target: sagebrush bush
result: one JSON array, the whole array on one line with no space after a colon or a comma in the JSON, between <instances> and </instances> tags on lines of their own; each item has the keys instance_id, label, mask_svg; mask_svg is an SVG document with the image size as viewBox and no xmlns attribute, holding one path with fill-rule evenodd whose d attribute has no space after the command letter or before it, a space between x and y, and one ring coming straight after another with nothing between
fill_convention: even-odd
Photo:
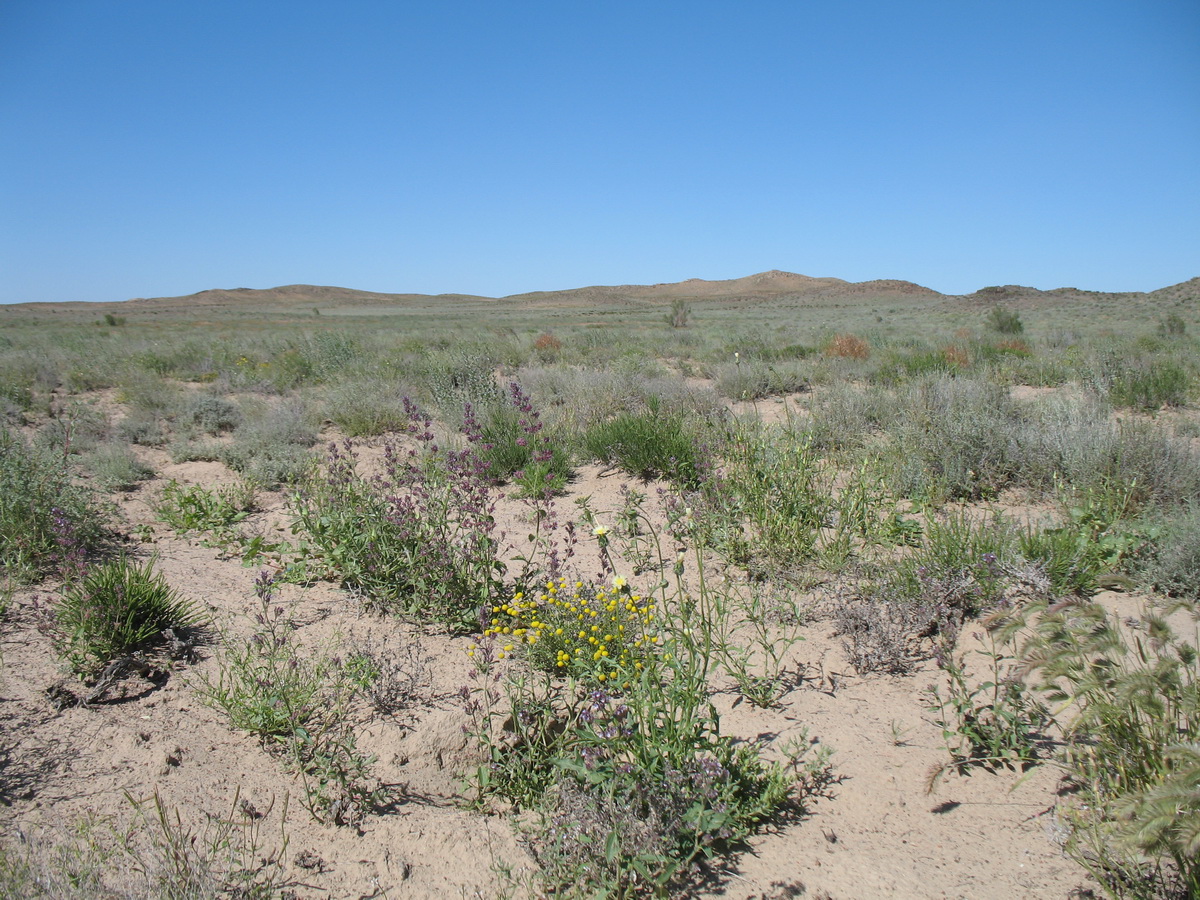
<instances>
[{"instance_id":1,"label":"sagebrush bush","mask_svg":"<svg viewBox=\"0 0 1200 900\"><path fill-rule=\"evenodd\" d=\"M34 439L35 444L63 453L78 454L93 450L107 438L109 433L109 422L104 413L93 404L71 401L52 410L52 417L38 431Z\"/></svg>"},{"instance_id":2,"label":"sagebrush bush","mask_svg":"<svg viewBox=\"0 0 1200 900\"><path fill-rule=\"evenodd\" d=\"M863 388L849 383L836 382L825 387L814 395L809 422L804 424L814 448L841 450L859 448L891 424L897 413L897 403L893 394L874 387Z\"/></svg>"},{"instance_id":3,"label":"sagebrush bush","mask_svg":"<svg viewBox=\"0 0 1200 900\"><path fill-rule=\"evenodd\" d=\"M233 441L218 448L218 458L231 468L265 488L272 489L280 485L296 483L309 471L313 463L313 456L308 449L317 441L317 433L306 405L298 400L271 405L264 414L245 422L233 432Z\"/></svg>"},{"instance_id":4,"label":"sagebrush bush","mask_svg":"<svg viewBox=\"0 0 1200 900\"><path fill-rule=\"evenodd\" d=\"M1157 540L1144 550L1136 567L1141 580L1159 591L1170 596L1200 602L1200 506L1192 503L1178 511L1162 516L1154 523Z\"/></svg>"},{"instance_id":5,"label":"sagebrush bush","mask_svg":"<svg viewBox=\"0 0 1200 900\"><path fill-rule=\"evenodd\" d=\"M236 403L226 398L213 395L195 395L186 402L180 416L182 422L210 435L214 435L234 430L243 420L242 411Z\"/></svg>"},{"instance_id":6,"label":"sagebrush bush","mask_svg":"<svg viewBox=\"0 0 1200 900\"><path fill-rule=\"evenodd\" d=\"M941 377L922 380L911 386L902 398L903 409L895 431L898 458L895 473L897 491L905 495L968 500L993 497L1014 480L1019 469L1018 419L1004 387L966 378Z\"/></svg>"}]
</instances>

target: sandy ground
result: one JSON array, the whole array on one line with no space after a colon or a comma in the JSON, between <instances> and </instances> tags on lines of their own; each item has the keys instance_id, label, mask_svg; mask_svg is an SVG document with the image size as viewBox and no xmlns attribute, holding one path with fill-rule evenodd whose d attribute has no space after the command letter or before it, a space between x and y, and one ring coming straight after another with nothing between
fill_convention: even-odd
<instances>
[{"instance_id":1,"label":"sandy ground","mask_svg":"<svg viewBox=\"0 0 1200 900\"><path fill-rule=\"evenodd\" d=\"M278 847L286 832L285 860L294 898L499 898L531 863L510 816L483 814L464 807L461 773L475 757L462 728L467 719L456 691L469 680L468 637L452 637L366 613L333 585L283 586L278 597L301 624L299 638L314 645L332 641L416 654L426 662L418 701L393 717L362 710L359 744L378 756L377 772L397 798L354 828L316 825L297 800L301 788L274 757L200 701L197 685L217 675L216 645L200 645L194 662L179 662L159 686L133 676L118 694L90 708L55 708L45 691L65 678L47 636L38 630L39 609L56 598L52 588L19 592L3 635L0 728L9 748L0 829L62 837L80 820L129 821L129 799L157 794L188 821L227 814L236 798L260 812L263 840ZM729 684L718 684L715 696L725 732L770 746L804 734L832 749L837 782L803 820L758 834L744 852L723 862L710 895L731 898L1063 898L1089 883L1085 872L1063 857L1055 840L1058 772L1045 765L1023 780L1013 771L948 777L932 795L925 791L927 771L948 758L921 691L940 677L932 663L908 677L855 676L828 619L809 623L791 661L802 676L776 709L762 710L740 700ZM157 555L160 568L183 595L207 607L218 630L230 637L249 633L256 572L193 539L180 538L156 520L151 505L168 479L210 485L232 478L218 463L171 464L163 454L154 459L160 477L118 500L130 530L145 525L149 539L138 552ZM611 511L619 505L620 479L585 466L558 508L568 515L574 497L589 495L596 510ZM284 497L269 493L249 525L282 536ZM514 505L500 511L513 534L521 532L520 510ZM963 650L978 640L967 627Z\"/></svg>"}]
</instances>

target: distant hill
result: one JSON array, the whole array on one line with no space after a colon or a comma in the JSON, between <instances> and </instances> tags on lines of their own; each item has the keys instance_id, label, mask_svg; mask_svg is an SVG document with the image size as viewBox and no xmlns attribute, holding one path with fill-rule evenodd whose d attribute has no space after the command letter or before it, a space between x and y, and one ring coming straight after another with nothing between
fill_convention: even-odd
<instances>
[{"instance_id":1,"label":"distant hill","mask_svg":"<svg viewBox=\"0 0 1200 900\"><path fill-rule=\"evenodd\" d=\"M1152 292L1111 292L1087 291L1072 287L1064 287L1046 290L1020 285L1007 285L986 287L961 298L965 301L982 305L1010 304L1018 306L1034 306L1054 303L1087 300L1127 300L1132 302L1144 299L1171 302L1192 299L1200 300L1200 276L1181 283L1162 288Z\"/></svg>"},{"instance_id":2,"label":"distant hill","mask_svg":"<svg viewBox=\"0 0 1200 900\"><path fill-rule=\"evenodd\" d=\"M796 297L821 297L858 295L883 296L903 294L912 295L942 296L938 292L906 281L882 280L853 283L835 277L813 277L775 270L735 279L717 280L690 279L680 282L649 285L596 286L549 292L534 292L509 296L503 299L549 304L572 303L594 304L606 300L638 300L643 301L685 299L738 301L787 296Z\"/></svg>"},{"instance_id":3,"label":"distant hill","mask_svg":"<svg viewBox=\"0 0 1200 900\"><path fill-rule=\"evenodd\" d=\"M505 303L533 307L576 307L611 304L637 304L686 300L717 302L744 302L781 299L801 301L843 298L940 300L971 305L1011 304L1025 307L1087 299L1150 299L1172 302L1200 297L1200 277L1151 292L1092 292L1069 287L1045 290L1019 285L990 286L966 295L947 295L908 281L890 279L850 282L834 277L812 277L776 269L735 279L723 280L690 279L679 282L644 285L590 286L563 290L531 292L494 298L465 294L380 293L339 287L296 284L264 289L242 288L207 290L181 297L138 298L122 302L14 304L7 308L36 307L44 312L75 310L149 312L188 310L198 312L238 309L362 309L457 302Z\"/></svg>"}]
</instances>

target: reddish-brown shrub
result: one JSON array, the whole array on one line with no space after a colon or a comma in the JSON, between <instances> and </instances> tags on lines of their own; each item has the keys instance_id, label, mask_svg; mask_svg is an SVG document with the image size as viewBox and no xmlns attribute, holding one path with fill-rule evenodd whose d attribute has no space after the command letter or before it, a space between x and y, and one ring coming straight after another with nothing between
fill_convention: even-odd
<instances>
[{"instance_id":1,"label":"reddish-brown shrub","mask_svg":"<svg viewBox=\"0 0 1200 900\"><path fill-rule=\"evenodd\" d=\"M853 334L838 334L830 341L825 350L825 356L866 360L870 355L870 348L865 340Z\"/></svg>"},{"instance_id":2,"label":"reddish-brown shrub","mask_svg":"<svg viewBox=\"0 0 1200 900\"><path fill-rule=\"evenodd\" d=\"M537 337L533 343L533 347L536 351L544 353L556 353L562 349L562 341L549 332L544 332Z\"/></svg>"},{"instance_id":3,"label":"reddish-brown shrub","mask_svg":"<svg viewBox=\"0 0 1200 900\"><path fill-rule=\"evenodd\" d=\"M971 360L967 350L959 346L952 345L943 348L942 353L943 357L947 364L954 368L964 369L970 365Z\"/></svg>"},{"instance_id":4,"label":"reddish-brown shrub","mask_svg":"<svg viewBox=\"0 0 1200 900\"><path fill-rule=\"evenodd\" d=\"M999 342L995 347L1002 352L1022 356L1027 356L1031 355L1031 349L1028 343L1021 339L1007 339Z\"/></svg>"}]
</instances>

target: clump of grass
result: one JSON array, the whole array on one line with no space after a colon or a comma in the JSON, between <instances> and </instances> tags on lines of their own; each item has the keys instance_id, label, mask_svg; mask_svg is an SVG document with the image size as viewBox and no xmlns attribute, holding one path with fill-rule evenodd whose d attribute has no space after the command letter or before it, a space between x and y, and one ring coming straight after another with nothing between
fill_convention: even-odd
<instances>
[{"instance_id":1,"label":"clump of grass","mask_svg":"<svg viewBox=\"0 0 1200 900\"><path fill-rule=\"evenodd\" d=\"M734 429L723 442L725 463L697 495L696 515L706 541L730 560L752 568L757 574L773 570L788 574L814 558L831 506L831 498L818 457L802 436L774 433L762 428L744 427Z\"/></svg>"},{"instance_id":2,"label":"clump of grass","mask_svg":"<svg viewBox=\"0 0 1200 900\"><path fill-rule=\"evenodd\" d=\"M151 416L139 414L131 414L119 422L116 427L115 433L118 438L129 443L145 446L160 447L166 442L166 433L160 420Z\"/></svg>"},{"instance_id":3,"label":"clump of grass","mask_svg":"<svg viewBox=\"0 0 1200 900\"><path fill-rule=\"evenodd\" d=\"M584 432L581 442L584 452L590 457L610 466L614 466L638 478L647 479L663 476L684 485L694 487L700 483L703 460L695 428L679 413L662 410L661 405L651 399L645 411L620 413L613 418L595 423Z\"/></svg>"},{"instance_id":4,"label":"clump of grass","mask_svg":"<svg viewBox=\"0 0 1200 900\"><path fill-rule=\"evenodd\" d=\"M0 896L31 900L164 900L214 900L218 897L265 898L276 896L285 884L286 833L281 834L278 844L269 847L263 833L263 814L255 815L245 809L236 790L229 811L218 815L206 813L201 824L185 823L178 809L171 808L156 792L146 799L128 798L132 821L82 820L69 834L55 839L30 829L19 829L15 839L0 845ZM281 816L286 821L286 802Z\"/></svg>"},{"instance_id":5,"label":"clump of grass","mask_svg":"<svg viewBox=\"0 0 1200 900\"><path fill-rule=\"evenodd\" d=\"M802 392L808 388L807 367L792 361L777 361L773 363L757 359L742 360L739 356L734 363L724 363L716 367L712 373L718 394L734 400L755 400L774 395Z\"/></svg>"},{"instance_id":6,"label":"clump of grass","mask_svg":"<svg viewBox=\"0 0 1200 900\"><path fill-rule=\"evenodd\" d=\"M426 357L424 385L436 405L447 418L460 414L467 403L480 408L502 398L502 393L496 383L494 373L497 360L489 354L463 349L431 354Z\"/></svg>"},{"instance_id":7,"label":"clump of grass","mask_svg":"<svg viewBox=\"0 0 1200 900\"><path fill-rule=\"evenodd\" d=\"M1064 710L1060 723L1063 734L1062 760L1067 768L1076 799L1059 810L1068 830L1063 849L1090 871L1112 896L1141 898L1188 897L1200 895L1200 854L1196 853L1200 824L1200 798L1194 749L1200 741L1200 655L1194 639L1183 638L1165 613L1149 610L1138 618L1123 620L1096 602L1081 599L1049 606L1044 600L1006 611L989 623L1003 640L1020 632L1029 633L1020 662L1046 700ZM1190 604L1175 613L1196 622L1196 608Z\"/></svg>"},{"instance_id":8,"label":"clump of grass","mask_svg":"<svg viewBox=\"0 0 1200 900\"><path fill-rule=\"evenodd\" d=\"M166 629L185 629L199 625L203 617L196 605L180 597L161 573L155 571L153 559L141 564L124 555L91 567L66 589L54 613L58 650L76 673L90 674L112 661L141 649L157 639Z\"/></svg>"},{"instance_id":9,"label":"clump of grass","mask_svg":"<svg viewBox=\"0 0 1200 900\"><path fill-rule=\"evenodd\" d=\"M64 455L28 445L16 435L0 427L0 565L18 582L34 580L58 568L69 554L89 554L103 543L107 535L103 510L91 491L77 484L72 477Z\"/></svg>"},{"instance_id":10,"label":"clump of grass","mask_svg":"<svg viewBox=\"0 0 1200 900\"><path fill-rule=\"evenodd\" d=\"M898 405L893 395L876 387L861 388L853 384L836 382L827 386L813 398L811 419L804 428L814 448L838 450L857 449L864 446L895 419Z\"/></svg>"},{"instance_id":11,"label":"clump of grass","mask_svg":"<svg viewBox=\"0 0 1200 900\"><path fill-rule=\"evenodd\" d=\"M325 404L325 415L350 437L370 436L404 431L409 419L402 400L412 392L394 379L374 375L349 378L330 386Z\"/></svg>"}]
</instances>

